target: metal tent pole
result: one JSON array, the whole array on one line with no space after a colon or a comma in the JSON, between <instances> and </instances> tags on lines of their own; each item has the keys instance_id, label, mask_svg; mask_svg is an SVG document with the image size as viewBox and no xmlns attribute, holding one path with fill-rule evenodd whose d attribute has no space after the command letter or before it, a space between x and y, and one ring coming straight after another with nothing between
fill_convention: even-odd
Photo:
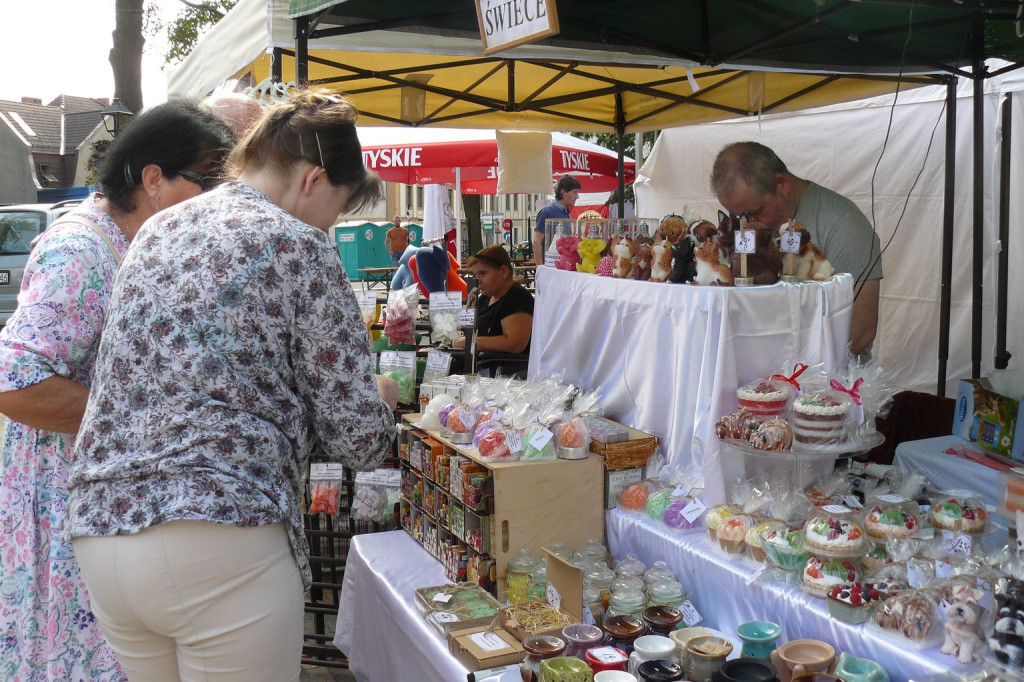
<instances>
[{"instance_id":1,"label":"metal tent pole","mask_svg":"<svg viewBox=\"0 0 1024 682\"><path fill-rule=\"evenodd\" d=\"M940 306L940 323L938 359L937 395L944 397L947 377L947 363L949 352L954 224L954 203L956 160L956 115L957 99L956 95L957 81L954 76L947 81L946 94L946 119L945 142L943 223L942 245Z\"/></svg>"},{"instance_id":2,"label":"metal tent pole","mask_svg":"<svg viewBox=\"0 0 1024 682\"><path fill-rule=\"evenodd\" d=\"M984 91L985 64L983 60L984 20L978 11L975 15L973 59L972 64L973 102L973 203L972 314L971 377L979 377L981 373L984 266Z\"/></svg>"},{"instance_id":3,"label":"metal tent pole","mask_svg":"<svg viewBox=\"0 0 1024 682\"><path fill-rule=\"evenodd\" d=\"M1006 349L1008 292L1009 246L1010 236L1009 231L1010 179L1010 163L1012 116L1012 100L1010 95L1004 95L1001 107L1000 175L998 219L999 241L1001 247L998 257L998 271L996 311L996 351L993 365L997 369L1006 369L1011 356Z\"/></svg>"},{"instance_id":4,"label":"metal tent pole","mask_svg":"<svg viewBox=\"0 0 1024 682\"><path fill-rule=\"evenodd\" d=\"M624 215L624 160L625 138L625 121L621 93L615 93L615 99L616 119L615 123L616 137L617 161L618 187L618 212L617 217L621 219Z\"/></svg>"}]
</instances>

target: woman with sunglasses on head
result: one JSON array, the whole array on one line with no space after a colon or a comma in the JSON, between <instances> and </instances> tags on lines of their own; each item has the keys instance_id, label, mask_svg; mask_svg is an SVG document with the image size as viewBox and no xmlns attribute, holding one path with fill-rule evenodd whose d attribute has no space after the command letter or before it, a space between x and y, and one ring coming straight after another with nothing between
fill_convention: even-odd
<instances>
[{"instance_id":1,"label":"woman with sunglasses on head","mask_svg":"<svg viewBox=\"0 0 1024 682\"><path fill-rule=\"evenodd\" d=\"M134 119L108 148L100 169L100 191L38 236L26 266L17 310L0 333L0 411L9 417L0 458L0 680L86 680L103 682L126 679L96 622L70 542L59 537L67 495L67 474L73 443L89 394L98 343L116 271L142 223L160 210L201 193L203 178L217 174L235 139L231 131L214 113L191 101L177 100L151 108Z\"/></svg>"},{"instance_id":2,"label":"woman with sunglasses on head","mask_svg":"<svg viewBox=\"0 0 1024 682\"><path fill-rule=\"evenodd\" d=\"M119 274L98 359L96 388L88 403L75 453L66 530L73 540L99 620L130 680L298 680L303 636L303 594L312 583L301 516L301 483L311 453L359 470L373 468L390 452L396 433L393 412L399 394L395 381L376 377L360 310L328 230L340 215L381 200L382 181L363 166L353 107L331 94L302 90L266 112L232 152L230 175L237 180L157 216L144 227Z\"/></svg>"}]
</instances>

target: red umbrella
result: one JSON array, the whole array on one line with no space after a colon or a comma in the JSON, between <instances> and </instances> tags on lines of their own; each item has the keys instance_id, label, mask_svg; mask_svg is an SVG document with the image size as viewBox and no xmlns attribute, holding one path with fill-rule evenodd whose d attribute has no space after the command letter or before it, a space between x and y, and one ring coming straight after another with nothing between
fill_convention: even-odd
<instances>
[{"instance_id":1,"label":"red umbrella","mask_svg":"<svg viewBox=\"0 0 1024 682\"><path fill-rule=\"evenodd\" d=\"M362 146L364 163L387 181L408 184L442 184L454 186L456 182L456 168L460 169L462 193L490 195L497 193L498 151L495 130L423 128L363 127L358 130ZM611 191L617 188L617 157L613 151L563 133L552 133L552 167L554 179L568 173L577 176L586 192ZM631 183L635 175L635 161L627 158L624 165L624 182Z\"/></svg>"}]
</instances>

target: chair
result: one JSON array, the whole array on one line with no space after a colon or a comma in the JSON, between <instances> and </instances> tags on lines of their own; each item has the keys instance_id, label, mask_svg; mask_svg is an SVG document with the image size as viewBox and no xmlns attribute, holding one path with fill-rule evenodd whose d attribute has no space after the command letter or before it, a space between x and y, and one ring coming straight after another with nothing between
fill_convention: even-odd
<instances>
[{"instance_id":1,"label":"chair","mask_svg":"<svg viewBox=\"0 0 1024 682\"><path fill-rule=\"evenodd\" d=\"M956 403L954 399L916 391L903 391L895 395L888 416L877 420L877 428L886 438L885 442L874 449L867 456L867 460L883 464L891 464L894 458L896 447L903 442L947 435L951 432Z\"/></svg>"},{"instance_id":2,"label":"chair","mask_svg":"<svg viewBox=\"0 0 1024 682\"><path fill-rule=\"evenodd\" d=\"M525 379L528 372L529 354L518 354L494 352L477 352L476 369L478 374L485 373L495 377L500 369L501 376Z\"/></svg>"}]
</instances>

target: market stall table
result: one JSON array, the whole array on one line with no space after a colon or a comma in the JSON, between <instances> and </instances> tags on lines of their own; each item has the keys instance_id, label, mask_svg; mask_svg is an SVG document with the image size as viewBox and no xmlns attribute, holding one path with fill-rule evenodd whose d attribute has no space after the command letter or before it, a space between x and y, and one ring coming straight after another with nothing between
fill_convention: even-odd
<instances>
[{"instance_id":1,"label":"market stall table","mask_svg":"<svg viewBox=\"0 0 1024 682\"><path fill-rule=\"evenodd\" d=\"M617 421L659 436L668 462L686 467L691 461L703 467L707 504L724 501L724 481L734 479L735 472L723 470L713 426L718 417L736 408L736 388L799 363L822 363L826 371L845 369L853 295L853 277L843 273L827 281L742 288L662 284L607 278L541 267L536 272L536 297L530 359L530 376L545 377L557 374L586 390L600 390L604 412Z\"/></svg>"},{"instance_id":2,"label":"market stall table","mask_svg":"<svg viewBox=\"0 0 1024 682\"><path fill-rule=\"evenodd\" d=\"M938 646L920 651L907 643L881 635L862 625L855 625L831 618L828 614L825 600L811 595L796 587L758 578L758 567L745 559L728 560L712 546L706 532L678 535L639 516L616 509L607 512L606 525L609 549L617 561L630 552L649 566L656 560L664 560L692 594L691 601L703 616L708 626L727 632L734 632L737 626L747 621L765 619L778 623L784 628L784 640L803 638L821 639L835 645L837 652L848 650L855 655L875 660L883 665L894 682L945 671L958 666L955 657L942 655Z\"/></svg>"},{"instance_id":3,"label":"market stall table","mask_svg":"<svg viewBox=\"0 0 1024 682\"><path fill-rule=\"evenodd\" d=\"M357 272L362 273L364 281L366 281L366 286L367 290L373 289L378 285L383 284L386 290L390 292L390 286L398 267L376 267L374 268L360 268Z\"/></svg>"},{"instance_id":4,"label":"market stall table","mask_svg":"<svg viewBox=\"0 0 1024 682\"><path fill-rule=\"evenodd\" d=\"M348 656L352 673L362 682L395 682L401 680L414 680L418 682L453 682L466 679L468 670L449 653L446 643L415 608L414 590L449 583L441 563L433 558L404 530L353 536L349 549L333 644Z\"/></svg>"},{"instance_id":5,"label":"market stall table","mask_svg":"<svg viewBox=\"0 0 1024 682\"><path fill-rule=\"evenodd\" d=\"M989 508L998 509L1002 505L1006 482L1010 475L1009 470L1013 463L987 455L979 446L973 445L959 436L949 435L940 437L904 442L897 446L893 462L899 469L922 474L930 483L931 487L942 490L949 489L966 488L978 493ZM978 461L949 454L944 451L956 447L970 448L980 454ZM990 462L995 466L988 466L983 462Z\"/></svg>"}]
</instances>

